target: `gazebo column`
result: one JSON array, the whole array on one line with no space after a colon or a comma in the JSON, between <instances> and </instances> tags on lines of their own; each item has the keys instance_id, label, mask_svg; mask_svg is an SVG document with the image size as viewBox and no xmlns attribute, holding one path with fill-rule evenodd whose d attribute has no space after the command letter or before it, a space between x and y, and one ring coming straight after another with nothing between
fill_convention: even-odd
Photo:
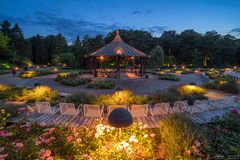
<instances>
[{"instance_id":1,"label":"gazebo column","mask_svg":"<svg viewBox=\"0 0 240 160\"><path fill-rule=\"evenodd\" d=\"M93 59L94 72L94 77L97 77L96 62L96 58Z\"/></svg>"},{"instance_id":2,"label":"gazebo column","mask_svg":"<svg viewBox=\"0 0 240 160\"><path fill-rule=\"evenodd\" d=\"M117 74L116 78L120 78L120 58L121 57L117 56L117 73L115 74Z\"/></svg>"},{"instance_id":3,"label":"gazebo column","mask_svg":"<svg viewBox=\"0 0 240 160\"><path fill-rule=\"evenodd\" d=\"M93 61L93 59L94 58L90 57L90 72L89 70L91 76L92 74L92 69L93 65L92 67L93 63L92 65Z\"/></svg>"},{"instance_id":4,"label":"gazebo column","mask_svg":"<svg viewBox=\"0 0 240 160\"><path fill-rule=\"evenodd\" d=\"M144 71L143 59L141 57L140 59L141 66L140 71L140 77L143 77Z\"/></svg>"}]
</instances>

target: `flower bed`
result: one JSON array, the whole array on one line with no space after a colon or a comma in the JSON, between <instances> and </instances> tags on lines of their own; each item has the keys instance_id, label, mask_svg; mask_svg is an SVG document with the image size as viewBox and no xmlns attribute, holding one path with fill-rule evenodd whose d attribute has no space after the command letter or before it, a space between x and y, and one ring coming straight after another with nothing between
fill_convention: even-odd
<instances>
[{"instance_id":1,"label":"flower bed","mask_svg":"<svg viewBox=\"0 0 240 160\"><path fill-rule=\"evenodd\" d=\"M180 81L180 79L177 75L171 74L159 74L159 79L164 80L178 81Z\"/></svg>"},{"instance_id":2,"label":"flower bed","mask_svg":"<svg viewBox=\"0 0 240 160\"><path fill-rule=\"evenodd\" d=\"M19 77L24 78L31 78L40 76L52 74L56 74L59 73L60 70L57 68L53 68L55 69L48 69L34 70L24 71L19 74Z\"/></svg>"},{"instance_id":3,"label":"flower bed","mask_svg":"<svg viewBox=\"0 0 240 160\"><path fill-rule=\"evenodd\" d=\"M214 82L210 82L203 85L203 87L207 88L208 89L214 89L223 91L223 92L235 94L239 93L239 91L238 86L236 81L233 77L229 76L218 76L218 77L214 79L216 80Z\"/></svg>"},{"instance_id":4,"label":"flower bed","mask_svg":"<svg viewBox=\"0 0 240 160\"><path fill-rule=\"evenodd\" d=\"M69 86L77 86L89 83L89 81L90 83L92 79L90 78L84 78L80 77L80 74L78 73L71 73L68 72L64 73L59 73L55 79L55 81L59 81L61 84Z\"/></svg>"},{"instance_id":5,"label":"flower bed","mask_svg":"<svg viewBox=\"0 0 240 160\"><path fill-rule=\"evenodd\" d=\"M43 127L35 125L26 125L16 124L10 128L2 129L0 131L0 141L1 147L0 153L2 157L9 159L43 159L47 160L58 159L98 159L102 160L109 159L131 159L154 158L154 149L156 141L155 131L144 129L145 125L140 128L135 124L130 127L121 131L113 127L105 126L101 124L92 129L88 128L74 129L59 128Z\"/></svg>"},{"instance_id":6,"label":"flower bed","mask_svg":"<svg viewBox=\"0 0 240 160\"><path fill-rule=\"evenodd\" d=\"M113 80L94 80L96 81L91 81L93 82L88 83L87 87L89 88L100 89L112 89L115 85L115 81Z\"/></svg>"},{"instance_id":7,"label":"flower bed","mask_svg":"<svg viewBox=\"0 0 240 160\"><path fill-rule=\"evenodd\" d=\"M52 103L56 103L57 99L59 98L58 96L58 92L54 90L47 86L38 86L32 89L20 88L10 85L0 84L0 99L4 99L5 98L11 101L25 101L29 102L38 101L48 101Z\"/></svg>"}]
</instances>

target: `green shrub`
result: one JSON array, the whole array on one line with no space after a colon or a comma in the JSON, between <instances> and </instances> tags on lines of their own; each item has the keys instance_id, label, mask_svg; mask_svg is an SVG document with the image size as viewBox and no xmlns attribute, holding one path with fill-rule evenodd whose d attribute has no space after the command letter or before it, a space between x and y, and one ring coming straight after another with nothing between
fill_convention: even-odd
<instances>
[{"instance_id":1,"label":"green shrub","mask_svg":"<svg viewBox=\"0 0 240 160\"><path fill-rule=\"evenodd\" d=\"M95 80L97 81L93 81L89 83L88 83L87 87L89 88L100 89L112 89L115 85L115 81L113 80Z\"/></svg>"},{"instance_id":2,"label":"green shrub","mask_svg":"<svg viewBox=\"0 0 240 160\"><path fill-rule=\"evenodd\" d=\"M72 77L76 77L78 74L77 73L65 72L63 73L59 73L55 79L55 81L60 81L64 79Z\"/></svg>"},{"instance_id":3,"label":"green shrub","mask_svg":"<svg viewBox=\"0 0 240 160\"><path fill-rule=\"evenodd\" d=\"M100 95L96 96L95 103L94 101L95 104L104 105L121 105L138 104L146 104L147 102L147 97L143 96L137 96L139 95L134 96L132 92L128 90L124 90L122 91L118 91L112 94L110 94Z\"/></svg>"},{"instance_id":4,"label":"green shrub","mask_svg":"<svg viewBox=\"0 0 240 160\"><path fill-rule=\"evenodd\" d=\"M219 89L219 87L216 83L212 82L208 82L208 83L203 84L203 87L209 89L217 89L215 90Z\"/></svg>"},{"instance_id":5,"label":"green shrub","mask_svg":"<svg viewBox=\"0 0 240 160\"><path fill-rule=\"evenodd\" d=\"M60 70L57 68L53 68L55 69L48 69L34 70L24 71L19 74L19 77L24 78L30 78L46 75L59 73Z\"/></svg>"},{"instance_id":6,"label":"green shrub","mask_svg":"<svg viewBox=\"0 0 240 160\"><path fill-rule=\"evenodd\" d=\"M12 91L13 93L16 89L17 91L17 87L16 87L12 85L4 84L0 84L0 100L3 99L7 98L11 93L12 95Z\"/></svg>"},{"instance_id":7,"label":"green shrub","mask_svg":"<svg viewBox=\"0 0 240 160\"><path fill-rule=\"evenodd\" d=\"M233 77L229 76L220 76L216 77L214 82L204 84L203 86L206 88L211 89L215 89L220 90L227 93L237 94L239 92L238 85L236 81Z\"/></svg>"},{"instance_id":8,"label":"green shrub","mask_svg":"<svg viewBox=\"0 0 240 160\"><path fill-rule=\"evenodd\" d=\"M164 102L168 102L172 104L176 101L181 99L180 98L178 95L177 95L171 92L163 91L159 91L155 93L149 97L150 103L153 104Z\"/></svg>"},{"instance_id":9,"label":"green shrub","mask_svg":"<svg viewBox=\"0 0 240 160\"><path fill-rule=\"evenodd\" d=\"M197 100L203 100L208 98L203 95L207 92L206 91L204 88L194 85L184 85L182 86L177 89L178 93L181 97L181 100L187 100L190 105L193 105L194 101Z\"/></svg>"},{"instance_id":10,"label":"green shrub","mask_svg":"<svg viewBox=\"0 0 240 160\"><path fill-rule=\"evenodd\" d=\"M89 78L83 78L72 77L64 79L61 80L61 84L71 86L77 86L89 83L90 81L91 83L91 79Z\"/></svg>"},{"instance_id":11,"label":"green shrub","mask_svg":"<svg viewBox=\"0 0 240 160\"><path fill-rule=\"evenodd\" d=\"M240 122L240 114L236 112L232 112L234 113L226 114L224 117L217 119L206 127L205 130L207 137L206 136L207 140L206 139L207 145L210 146L206 148L206 151L209 157L214 157L217 155L240 155Z\"/></svg>"},{"instance_id":12,"label":"green shrub","mask_svg":"<svg viewBox=\"0 0 240 160\"><path fill-rule=\"evenodd\" d=\"M177 76L173 74L159 74L159 79L164 80L178 81L180 81L180 78Z\"/></svg>"},{"instance_id":13,"label":"green shrub","mask_svg":"<svg viewBox=\"0 0 240 160\"><path fill-rule=\"evenodd\" d=\"M66 102L73 103L78 106L78 105L83 104L93 104L95 100L95 96L85 93L75 93L77 94L72 94L72 95L66 98Z\"/></svg>"},{"instance_id":14,"label":"green shrub","mask_svg":"<svg viewBox=\"0 0 240 160\"><path fill-rule=\"evenodd\" d=\"M174 115L160 121L159 134L160 132L161 139L166 146L166 147L168 151L168 159L197 159L197 157L199 157L203 156L200 150L201 150L200 146L195 144L197 143L197 144L201 142L201 134L200 129L191 122L188 118L183 116L184 115ZM193 151L193 147L194 145L194 149Z\"/></svg>"},{"instance_id":15,"label":"green shrub","mask_svg":"<svg viewBox=\"0 0 240 160\"><path fill-rule=\"evenodd\" d=\"M55 104L58 98L58 92L54 90L47 86L39 86L33 89L29 89L23 88L24 89L15 90L9 94L7 98L8 100L19 101L26 101L30 102L37 101L48 101L53 104L54 102Z\"/></svg>"}]
</instances>

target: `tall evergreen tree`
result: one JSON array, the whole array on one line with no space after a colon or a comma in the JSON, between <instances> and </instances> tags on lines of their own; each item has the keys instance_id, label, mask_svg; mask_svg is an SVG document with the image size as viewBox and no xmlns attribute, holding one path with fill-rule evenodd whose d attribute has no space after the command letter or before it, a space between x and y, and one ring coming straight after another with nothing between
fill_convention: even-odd
<instances>
[{"instance_id":1,"label":"tall evergreen tree","mask_svg":"<svg viewBox=\"0 0 240 160\"><path fill-rule=\"evenodd\" d=\"M47 64L48 62L48 57L47 50L46 46L44 42L44 38L39 35L36 35L38 36L32 38L31 40L32 44L32 52L33 62L36 64Z\"/></svg>"}]
</instances>

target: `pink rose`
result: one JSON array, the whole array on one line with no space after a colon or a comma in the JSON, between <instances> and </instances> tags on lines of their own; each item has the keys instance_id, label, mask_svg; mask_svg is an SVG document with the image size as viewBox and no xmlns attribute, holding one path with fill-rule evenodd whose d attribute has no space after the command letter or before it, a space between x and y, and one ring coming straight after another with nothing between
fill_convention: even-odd
<instances>
[{"instance_id":1,"label":"pink rose","mask_svg":"<svg viewBox=\"0 0 240 160\"><path fill-rule=\"evenodd\" d=\"M31 132L31 128L27 128L26 130L27 132Z\"/></svg>"},{"instance_id":2,"label":"pink rose","mask_svg":"<svg viewBox=\"0 0 240 160\"><path fill-rule=\"evenodd\" d=\"M234 114L238 114L238 110L234 108L234 109L231 110L231 113Z\"/></svg>"},{"instance_id":3,"label":"pink rose","mask_svg":"<svg viewBox=\"0 0 240 160\"><path fill-rule=\"evenodd\" d=\"M75 132L74 135L75 138L78 137L79 133L77 132Z\"/></svg>"},{"instance_id":4,"label":"pink rose","mask_svg":"<svg viewBox=\"0 0 240 160\"><path fill-rule=\"evenodd\" d=\"M40 158L43 159L44 159L50 156L51 155L51 151L50 150L46 150L42 152L40 151L42 153Z\"/></svg>"},{"instance_id":5,"label":"pink rose","mask_svg":"<svg viewBox=\"0 0 240 160\"><path fill-rule=\"evenodd\" d=\"M34 144L36 145L40 145L41 143L42 142L38 141Z\"/></svg>"},{"instance_id":6,"label":"pink rose","mask_svg":"<svg viewBox=\"0 0 240 160\"><path fill-rule=\"evenodd\" d=\"M46 159L47 160L51 160L55 159L51 156Z\"/></svg>"},{"instance_id":7,"label":"pink rose","mask_svg":"<svg viewBox=\"0 0 240 160\"><path fill-rule=\"evenodd\" d=\"M23 143L16 143L15 146L16 148L21 149L23 147Z\"/></svg>"},{"instance_id":8,"label":"pink rose","mask_svg":"<svg viewBox=\"0 0 240 160\"><path fill-rule=\"evenodd\" d=\"M72 136L68 136L67 138L67 142L69 142L74 138Z\"/></svg>"},{"instance_id":9,"label":"pink rose","mask_svg":"<svg viewBox=\"0 0 240 160\"><path fill-rule=\"evenodd\" d=\"M81 138L77 138L76 141L77 143L81 143L82 139Z\"/></svg>"}]
</instances>

